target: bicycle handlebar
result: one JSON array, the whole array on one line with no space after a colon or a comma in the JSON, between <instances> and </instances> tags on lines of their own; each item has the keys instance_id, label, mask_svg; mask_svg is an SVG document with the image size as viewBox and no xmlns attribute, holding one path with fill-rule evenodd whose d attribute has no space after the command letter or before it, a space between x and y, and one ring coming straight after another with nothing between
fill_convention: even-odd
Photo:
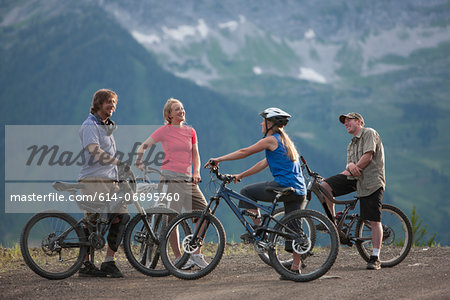
<instances>
[{"instance_id":1,"label":"bicycle handlebar","mask_svg":"<svg viewBox=\"0 0 450 300\"><path fill-rule=\"evenodd\" d=\"M216 165L216 162L212 160L210 160L209 163L209 168L212 173L216 175L217 178L226 184L231 183L235 178L234 176L227 174L221 174L219 171L219 167L217 163Z\"/></svg>"}]
</instances>

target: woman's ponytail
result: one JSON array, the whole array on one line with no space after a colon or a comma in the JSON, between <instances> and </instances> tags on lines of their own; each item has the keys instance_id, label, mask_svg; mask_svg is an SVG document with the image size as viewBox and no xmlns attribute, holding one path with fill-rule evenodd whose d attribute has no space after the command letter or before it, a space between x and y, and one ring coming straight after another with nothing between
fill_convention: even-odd
<instances>
[{"instance_id":1,"label":"woman's ponytail","mask_svg":"<svg viewBox=\"0 0 450 300\"><path fill-rule=\"evenodd\" d=\"M299 154L294 144L287 134L283 129L284 128L277 128L275 131L275 132L280 134L282 143L286 148L287 149L287 153L289 157L292 161L297 161L299 158Z\"/></svg>"}]
</instances>

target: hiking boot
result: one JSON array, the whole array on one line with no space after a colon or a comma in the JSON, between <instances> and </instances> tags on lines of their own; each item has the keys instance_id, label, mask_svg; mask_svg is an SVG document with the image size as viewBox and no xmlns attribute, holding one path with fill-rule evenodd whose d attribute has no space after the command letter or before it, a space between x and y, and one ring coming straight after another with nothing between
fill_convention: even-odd
<instances>
[{"instance_id":1,"label":"hiking boot","mask_svg":"<svg viewBox=\"0 0 450 300\"><path fill-rule=\"evenodd\" d=\"M100 270L106 273L108 277L117 278L124 277L120 270L117 267L115 263L115 261L110 261L108 262L103 262L101 265L101 266Z\"/></svg>"},{"instance_id":2,"label":"hiking boot","mask_svg":"<svg viewBox=\"0 0 450 300\"><path fill-rule=\"evenodd\" d=\"M288 278L283 275L280 275L280 278L278 279L283 280L292 280ZM292 272L299 274L301 274L301 270L289 270Z\"/></svg>"},{"instance_id":3,"label":"hiking boot","mask_svg":"<svg viewBox=\"0 0 450 300\"><path fill-rule=\"evenodd\" d=\"M84 266L80 268L78 273L79 275L79 277L106 277L107 275L106 273L98 269L94 264L89 261L85 261L87 262L84 262Z\"/></svg>"},{"instance_id":4,"label":"hiking boot","mask_svg":"<svg viewBox=\"0 0 450 300\"><path fill-rule=\"evenodd\" d=\"M187 262L182 266L178 267L179 269L186 270L191 269L195 264L191 258L189 258ZM181 259L182 256L175 258L174 263L175 267Z\"/></svg>"},{"instance_id":5,"label":"hiking boot","mask_svg":"<svg viewBox=\"0 0 450 300\"><path fill-rule=\"evenodd\" d=\"M372 270L377 270L381 269L381 263L377 256L370 256L368 263L366 268Z\"/></svg>"},{"instance_id":6,"label":"hiking boot","mask_svg":"<svg viewBox=\"0 0 450 300\"><path fill-rule=\"evenodd\" d=\"M202 269L206 268L209 265L205 260L202 254L193 254L190 259L195 265Z\"/></svg>"}]
</instances>

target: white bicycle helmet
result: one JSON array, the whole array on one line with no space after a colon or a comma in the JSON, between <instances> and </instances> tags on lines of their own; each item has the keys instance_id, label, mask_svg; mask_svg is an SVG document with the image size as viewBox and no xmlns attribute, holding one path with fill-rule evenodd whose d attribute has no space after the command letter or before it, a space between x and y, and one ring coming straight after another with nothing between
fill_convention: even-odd
<instances>
[{"instance_id":1,"label":"white bicycle helmet","mask_svg":"<svg viewBox=\"0 0 450 300\"><path fill-rule=\"evenodd\" d=\"M279 125L283 126L287 124L291 115L284 111L278 108L272 107L266 109L262 112L260 114L264 119L269 120L275 123L275 125L281 126Z\"/></svg>"},{"instance_id":2,"label":"white bicycle helmet","mask_svg":"<svg viewBox=\"0 0 450 300\"><path fill-rule=\"evenodd\" d=\"M268 132L275 126L285 126L289 121L289 117L290 119L291 115L284 111L278 108L272 107L266 109L262 112L260 114L265 120L266 126L266 131L264 137L266 137ZM267 128L268 126L267 121L270 121L274 124L269 128Z\"/></svg>"}]
</instances>

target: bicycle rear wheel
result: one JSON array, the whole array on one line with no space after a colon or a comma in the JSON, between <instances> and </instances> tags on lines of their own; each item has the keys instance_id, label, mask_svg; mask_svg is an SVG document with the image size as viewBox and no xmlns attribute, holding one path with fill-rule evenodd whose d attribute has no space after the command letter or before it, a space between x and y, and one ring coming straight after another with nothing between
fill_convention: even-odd
<instances>
[{"instance_id":1,"label":"bicycle rear wheel","mask_svg":"<svg viewBox=\"0 0 450 300\"><path fill-rule=\"evenodd\" d=\"M168 215L160 214L147 214L147 220L158 240L152 240L150 234L145 225L145 220L143 215L138 214L131 220L126 229L123 240L124 246L124 251L128 260L133 267L140 272L146 275L156 277L161 277L171 275L165 267L160 259L160 238L167 224ZM183 222L181 227L185 235L190 234L190 228Z\"/></svg>"},{"instance_id":2,"label":"bicycle rear wheel","mask_svg":"<svg viewBox=\"0 0 450 300\"><path fill-rule=\"evenodd\" d=\"M413 236L411 223L406 215L399 209L394 206L386 204L382 204L382 214L381 219L383 231L382 246L380 257L381 267L392 267L398 264L404 260L410 251L412 244ZM371 239L371 227L368 221L359 219L355 229L355 237L363 241L361 243L357 243L356 246L360 255L365 261L369 261L370 256L372 252L373 247Z\"/></svg>"},{"instance_id":3,"label":"bicycle rear wheel","mask_svg":"<svg viewBox=\"0 0 450 300\"><path fill-rule=\"evenodd\" d=\"M27 265L37 274L48 279L63 279L69 277L78 271L82 264L89 246L81 244L86 243L86 238L82 229L76 225L76 220L71 216L65 213L52 211L36 214L27 222L21 234L20 240L20 244L22 255Z\"/></svg>"},{"instance_id":4,"label":"bicycle rear wheel","mask_svg":"<svg viewBox=\"0 0 450 300\"><path fill-rule=\"evenodd\" d=\"M202 216L203 212L199 211L195 211L180 215L171 221L164 232L161 245L161 258L166 268L175 276L179 278L188 280L197 279L207 275L217 266L221 259L224 251L226 239L225 232L221 223L214 215L208 214L204 215L204 220L201 224L197 224ZM184 222L188 224L192 232L200 225L200 229L197 237L193 241L193 234L186 234L180 228ZM179 256L172 250L179 245L181 256Z\"/></svg>"},{"instance_id":5,"label":"bicycle rear wheel","mask_svg":"<svg viewBox=\"0 0 450 300\"><path fill-rule=\"evenodd\" d=\"M270 235L269 242L273 245L269 251L269 256L273 267L279 274L290 280L301 282L310 281L318 278L326 273L332 266L338 254L339 248L339 240L336 228L332 222L324 215L316 211L308 210L297 210L285 216L274 228L277 232ZM299 265L300 274L293 270L295 265ZM320 223L323 230L315 230ZM291 264L287 265L282 262L292 260Z\"/></svg>"}]
</instances>

